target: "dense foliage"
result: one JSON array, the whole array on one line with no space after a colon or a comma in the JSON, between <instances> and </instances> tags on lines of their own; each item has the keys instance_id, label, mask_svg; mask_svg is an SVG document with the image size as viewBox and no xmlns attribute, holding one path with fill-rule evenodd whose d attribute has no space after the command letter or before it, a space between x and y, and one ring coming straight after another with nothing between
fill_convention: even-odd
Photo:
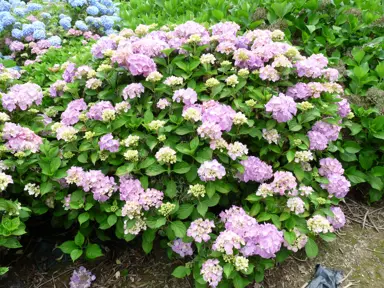
<instances>
[{"instance_id":1,"label":"dense foliage","mask_svg":"<svg viewBox=\"0 0 384 288\"><path fill-rule=\"evenodd\" d=\"M265 270L303 247L310 258L317 255L316 235L329 242L335 238L333 232L345 225L344 215L337 205L347 194L351 185L368 184L370 201L377 201L382 197L384 175L382 145L384 122L382 99L384 74L381 7L376 1L349 2L345 1L293 1L287 2L251 1L182 1L176 5L171 1L134 1L114 4L110 1L76 1L43 4L1 1L2 25L4 64L1 68L2 111L0 115L3 144L1 150L0 247L20 248L19 237L27 232L24 222L34 215L49 215L53 226L76 231L71 240L60 244L61 250L75 260L81 257L92 259L104 255L98 240L106 241L114 237L130 241L139 235L145 252L150 253L155 237L159 238L171 257L187 257L189 262L173 271L175 277L194 276L196 286L243 287L254 280L261 281ZM73 275L72 284L86 274L90 285L94 276L81 269ZM201 22L235 21L213 25L184 22L194 18ZM347 98L357 104L349 106Z\"/></svg>"}]
</instances>

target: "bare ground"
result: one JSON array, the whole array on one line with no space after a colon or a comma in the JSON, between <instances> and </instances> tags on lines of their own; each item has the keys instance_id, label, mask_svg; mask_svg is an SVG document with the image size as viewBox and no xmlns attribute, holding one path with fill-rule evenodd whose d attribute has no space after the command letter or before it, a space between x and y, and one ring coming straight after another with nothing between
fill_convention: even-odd
<instances>
[{"instance_id":1,"label":"bare ground","mask_svg":"<svg viewBox=\"0 0 384 288\"><path fill-rule=\"evenodd\" d=\"M384 209L367 207L349 200L343 209L349 220L345 228L338 233L336 241L328 243L320 242L320 253L316 258L310 260L305 257L305 253L301 252L288 259L281 265L266 272L266 277L263 283L250 286L257 288L303 288L313 276L316 264L343 271L346 278L342 284L343 288L351 287L384 288ZM92 263L81 263L96 274L97 278L92 287L97 288L184 288L193 287L192 281L188 279L176 279L170 276L175 266L181 265L180 261L170 261L160 248L147 256L137 248L128 247L113 247L102 260ZM78 267L67 262L56 265L46 272L42 271L35 262L26 256L20 258L15 266L5 278L0 279L0 288L61 288L68 287L69 279L74 268Z\"/></svg>"}]
</instances>

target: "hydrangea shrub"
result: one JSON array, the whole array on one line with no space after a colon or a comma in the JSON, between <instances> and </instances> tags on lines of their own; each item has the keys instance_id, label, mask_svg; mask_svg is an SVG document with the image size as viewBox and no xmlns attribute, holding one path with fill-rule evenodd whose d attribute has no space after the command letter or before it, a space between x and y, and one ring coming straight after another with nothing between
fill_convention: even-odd
<instances>
[{"instance_id":1,"label":"hydrangea shrub","mask_svg":"<svg viewBox=\"0 0 384 288\"><path fill-rule=\"evenodd\" d=\"M13 177L4 195L11 197L11 192L24 199L35 215L52 211L52 225L79 228L73 240L62 243L61 249L75 260L82 256L92 259L102 255L102 249L93 242L94 237L105 240L115 237L129 241L141 235L144 252L150 253L155 238L159 237L171 257L185 257L188 263L175 269L173 276L193 275L196 287L227 287L232 283L237 287L244 287L253 281L262 281L264 270L282 261L292 253L304 248L309 257L316 256L318 249L315 241L318 236L328 242L335 238L333 232L345 225L345 217L337 205L349 191L350 183L343 175L344 169L332 154L337 150L334 143L351 111L339 84L337 70L327 67L328 59L319 53L305 58L293 45L284 41L285 35L281 31L256 30L240 33L240 26L232 22L218 23L208 28L190 21L170 29L154 30L153 26L140 25L135 31L128 29L100 38L92 47L93 60L86 63L66 63L59 68L49 87L40 87L33 83L13 84L2 96L3 117L1 153L5 156L6 175Z\"/></svg>"}]
</instances>

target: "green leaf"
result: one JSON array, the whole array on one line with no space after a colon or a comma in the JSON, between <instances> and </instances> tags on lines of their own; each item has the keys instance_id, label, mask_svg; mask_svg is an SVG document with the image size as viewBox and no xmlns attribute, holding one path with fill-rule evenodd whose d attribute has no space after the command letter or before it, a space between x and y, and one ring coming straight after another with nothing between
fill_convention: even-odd
<instances>
[{"instance_id":1,"label":"green leaf","mask_svg":"<svg viewBox=\"0 0 384 288\"><path fill-rule=\"evenodd\" d=\"M197 207L197 210L200 215L204 217L207 211L208 211L208 207L207 203L203 201L204 202L200 202Z\"/></svg>"},{"instance_id":2,"label":"green leaf","mask_svg":"<svg viewBox=\"0 0 384 288\"><path fill-rule=\"evenodd\" d=\"M262 222L267 221L271 219L272 214L270 214L266 212L262 212L262 214L261 212L257 218L257 221L260 222Z\"/></svg>"},{"instance_id":3,"label":"green leaf","mask_svg":"<svg viewBox=\"0 0 384 288\"><path fill-rule=\"evenodd\" d=\"M295 242L296 238L296 234L293 232L284 231L284 239L291 245Z\"/></svg>"},{"instance_id":4,"label":"green leaf","mask_svg":"<svg viewBox=\"0 0 384 288\"><path fill-rule=\"evenodd\" d=\"M0 267L0 276L6 274L9 270L9 268L7 267Z\"/></svg>"},{"instance_id":5,"label":"green leaf","mask_svg":"<svg viewBox=\"0 0 384 288\"><path fill-rule=\"evenodd\" d=\"M173 276L177 278L183 278L188 275L190 275L191 271L190 268L186 268L185 266L179 266L177 267L176 267L172 273L172 277Z\"/></svg>"},{"instance_id":6,"label":"green leaf","mask_svg":"<svg viewBox=\"0 0 384 288\"><path fill-rule=\"evenodd\" d=\"M7 248L14 249L21 248L22 246L19 241L15 238L6 238L6 242L1 244L3 246Z\"/></svg>"},{"instance_id":7,"label":"green leaf","mask_svg":"<svg viewBox=\"0 0 384 288\"><path fill-rule=\"evenodd\" d=\"M45 182L40 185L40 189L41 195L45 195L45 194L50 192L52 190L53 186L54 185L50 182Z\"/></svg>"},{"instance_id":8,"label":"green leaf","mask_svg":"<svg viewBox=\"0 0 384 288\"><path fill-rule=\"evenodd\" d=\"M51 173L54 174L59 168L61 164L61 159L58 157L54 157L56 158L51 159L50 166Z\"/></svg>"},{"instance_id":9,"label":"green leaf","mask_svg":"<svg viewBox=\"0 0 384 288\"><path fill-rule=\"evenodd\" d=\"M118 176L123 176L130 173L134 168L135 164L136 163L128 163L122 166L118 167L115 174Z\"/></svg>"},{"instance_id":10,"label":"green leaf","mask_svg":"<svg viewBox=\"0 0 384 288\"><path fill-rule=\"evenodd\" d=\"M213 151L209 148L205 148L198 151L195 158L197 162L202 163L203 163L212 159L212 153Z\"/></svg>"},{"instance_id":11,"label":"green leaf","mask_svg":"<svg viewBox=\"0 0 384 288\"><path fill-rule=\"evenodd\" d=\"M224 275L225 273L227 279L229 279L229 277L234 270L234 266L230 263L226 263L223 268L224 272Z\"/></svg>"},{"instance_id":12,"label":"green leaf","mask_svg":"<svg viewBox=\"0 0 384 288\"><path fill-rule=\"evenodd\" d=\"M163 226L166 222L166 218L165 217L161 217L159 218L155 218L157 219L150 218L146 220L147 226L152 229L157 229Z\"/></svg>"},{"instance_id":13,"label":"green leaf","mask_svg":"<svg viewBox=\"0 0 384 288\"><path fill-rule=\"evenodd\" d=\"M261 204L259 203L254 203L250 211L250 215L254 217L255 216L260 212L261 208Z\"/></svg>"},{"instance_id":14,"label":"green leaf","mask_svg":"<svg viewBox=\"0 0 384 288\"><path fill-rule=\"evenodd\" d=\"M356 153L360 151L361 150L361 146L357 143L352 141L346 141L343 146L345 150L349 153L355 154Z\"/></svg>"},{"instance_id":15,"label":"green leaf","mask_svg":"<svg viewBox=\"0 0 384 288\"><path fill-rule=\"evenodd\" d=\"M173 198L175 197L177 192L176 189L176 185L175 181L171 180L168 180L166 184L166 188L165 193L169 198Z\"/></svg>"},{"instance_id":16,"label":"green leaf","mask_svg":"<svg viewBox=\"0 0 384 288\"><path fill-rule=\"evenodd\" d=\"M294 160L295 156L295 151L289 150L286 155L288 162L292 162Z\"/></svg>"},{"instance_id":17,"label":"green leaf","mask_svg":"<svg viewBox=\"0 0 384 288\"><path fill-rule=\"evenodd\" d=\"M191 150L194 150L192 151L196 150L199 145L199 139L200 138L196 137L190 142L190 146Z\"/></svg>"},{"instance_id":18,"label":"green leaf","mask_svg":"<svg viewBox=\"0 0 384 288\"><path fill-rule=\"evenodd\" d=\"M224 18L224 13L220 10L214 10L213 9L212 14L216 20L220 21L221 20Z\"/></svg>"},{"instance_id":19,"label":"green leaf","mask_svg":"<svg viewBox=\"0 0 384 288\"><path fill-rule=\"evenodd\" d=\"M157 230L151 229L146 229L148 230L144 231L142 238L142 247L145 253L147 254L152 250L153 246L153 242L155 238Z\"/></svg>"},{"instance_id":20,"label":"green leaf","mask_svg":"<svg viewBox=\"0 0 384 288\"><path fill-rule=\"evenodd\" d=\"M371 171L372 175L378 177L384 176L384 166L377 166L371 169Z\"/></svg>"},{"instance_id":21,"label":"green leaf","mask_svg":"<svg viewBox=\"0 0 384 288\"><path fill-rule=\"evenodd\" d=\"M256 193L254 193L249 195L248 195L246 199L247 201L251 202L251 203L260 201L261 198L262 200L262 197L261 196L257 196Z\"/></svg>"},{"instance_id":22,"label":"green leaf","mask_svg":"<svg viewBox=\"0 0 384 288\"><path fill-rule=\"evenodd\" d=\"M321 237L324 241L328 242L331 242L335 240L336 240L336 235L332 233L322 233L318 235L320 236L320 239Z\"/></svg>"},{"instance_id":23,"label":"green leaf","mask_svg":"<svg viewBox=\"0 0 384 288\"><path fill-rule=\"evenodd\" d=\"M76 234L75 239L74 241L76 245L80 247L84 244L85 238L81 232L80 231Z\"/></svg>"},{"instance_id":24,"label":"green leaf","mask_svg":"<svg viewBox=\"0 0 384 288\"><path fill-rule=\"evenodd\" d=\"M184 162L178 162L180 163L176 163L173 168L173 171L178 174L183 174L187 173L190 169L190 165L188 163Z\"/></svg>"},{"instance_id":25,"label":"green leaf","mask_svg":"<svg viewBox=\"0 0 384 288\"><path fill-rule=\"evenodd\" d=\"M69 254L74 250L79 248L78 245L76 245L75 241L67 241L63 243L57 248L60 248L64 253Z\"/></svg>"},{"instance_id":26,"label":"green leaf","mask_svg":"<svg viewBox=\"0 0 384 288\"><path fill-rule=\"evenodd\" d=\"M214 182L208 182L206 186L206 191L209 198L213 198L211 197L215 194L215 190L216 191Z\"/></svg>"},{"instance_id":27,"label":"green leaf","mask_svg":"<svg viewBox=\"0 0 384 288\"><path fill-rule=\"evenodd\" d=\"M250 281L244 278L239 274L238 273L234 279L233 278L233 283L235 288L243 288L247 286L250 282Z\"/></svg>"},{"instance_id":28,"label":"green leaf","mask_svg":"<svg viewBox=\"0 0 384 288\"><path fill-rule=\"evenodd\" d=\"M149 157L145 159L139 163L139 166L138 164L139 169L145 169L149 167L156 162L156 159L153 157Z\"/></svg>"},{"instance_id":29,"label":"green leaf","mask_svg":"<svg viewBox=\"0 0 384 288\"><path fill-rule=\"evenodd\" d=\"M255 272L255 278L254 278L257 283L259 283L263 281L264 279L264 270L258 270L256 271Z\"/></svg>"},{"instance_id":30,"label":"green leaf","mask_svg":"<svg viewBox=\"0 0 384 288\"><path fill-rule=\"evenodd\" d=\"M70 256L73 262L74 262L79 258L80 258L83 253L83 250L79 249L75 249L70 252Z\"/></svg>"},{"instance_id":31,"label":"green leaf","mask_svg":"<svg viewBox=\"0 0 384 288\"><path fill-rule=\"evenodd\" d=\"M187 230L183 222L177 220L171 223L171 228L175 234L175 236L179 238L183 238L186 234L186 230Z\"/></svg>"},{"instance_id":32,"label":"green leaf","mask_svg":"<svg viewBox=\"0 0 384 288\"><path fill-rule=\"evenodd\" d=\"M158 164L154 164L147 168L145 172L147 176L156 176L161 174L167 170L162 166Z\"/></svg>"},{"instance_id":33,"label":"green leaf","mask_svg":"<svg viewBox=\"0 0 384 288\"><path fill-rule=\"evenodd\" d=\"M87 212L85 212L83 213L78 216L78 220L80 224L80 225L84 223L89 220L89 213Z\"/></svg>"},{"instance_id":34,"label":"green leaf","mask_svg":"<svg viewBox=\"0 0 384 288\"><path fill-rule=\"evenodd\" d=\"M86 257L90 259L94 259L103 256L102 250L98 244L88 244L86 248Z\"/></svg>"},{"instance_id":35,"label":"green leaf","mask_svg":"<svg viewBox=\"0 0 384 288\"><path fill-rule=\"evenodd\" d=\"M194 205L192 204L187 204L189 203L180 205L179 210L177 212L178 218L183 220L187 218L192 214L194 207Z\"/></svg>"},{"instance_id":36,"label":"green leaf","mask_svg":"<svg viewBox=\"0 0 384 288\"><path fill-rule=\"evenodd\" d=\"M306 253L309 258L313 258L317 256L318 254L318 247L316 243L312 238L308 238L308 240L305 246L305 249Z\"/></svg>"},{"instance_id":37,"label":"green leaf","mask_svg":"<svg viewBox=\"0 0 384 288\"><path fill-rule=\"evenodd\" d=\"M112 215L109 215L107 219L107 222L109 225L110 226L116 225L115 224L117 221L117 216L114 214L110 214Z\"/></svg>"}]
</instances>

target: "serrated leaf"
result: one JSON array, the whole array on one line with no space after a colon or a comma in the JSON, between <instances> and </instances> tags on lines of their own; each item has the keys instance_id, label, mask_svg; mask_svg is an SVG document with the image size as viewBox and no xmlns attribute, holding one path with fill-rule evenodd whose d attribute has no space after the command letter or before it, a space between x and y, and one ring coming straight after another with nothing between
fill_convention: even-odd
<instances>
[{"instance_id":1,"label":"serrated leaf","mask_svg":"<svg viewBox=\"0 0 384 288\"><path fill-rule=\"evenodd\" d=\"M75 237L75 240L74 241L76 245L80 247L84 244L85 238L81 232L78 232Z\"/></svg>"},{"instance_id":2,"label":"serrated leaf","mask_svg":"<svg viewBox=\"0 0 384 288\"><path fill-rule=\"evenodd\" d=\"M200 202L197 207L197 210L200 215L204 217L208 210L208 205L203 201L204 202Z\"/></svg>"},{"instance_id":3,"label":"serrated leaf","mask_svg":"<svg viewBox=\"0 0 384 288\"><path fill-rule=\"evenodd\" d=\"M86 248L86 257L90 259L94 259L103 256L102 250L98 244L88 244Z\"/></svg>"},{"instance_id":4,"label":"serrated leaf","mask_svg":"<svg viewBox=\"0 0 384 288\"><path fill-rule=\"evenodd\" d=\"M184 162L178 162L180 163L176 163L173 168L173 171L178 174L183 174L187 173L190 169L190 165L188 163Z\"/></svg>"},{"instance_id":5,"label":"serrated leaf","mask_svg":"<svg viewBox=\"0 0 384 288\"><path fill-rule=\"evenodd\" d=\"M74 262L79 258L80 258L83 253L83 250L79 249L75 249L71 251L70 256L73 262Z\"/></svg>"},{"instance_id":6,"label":"serrated leaf","mask_svg":"<svg viewBox=\"0 0 384 288\"><path fill-rule=\"evenodd\" d=\"M186 268L185 266L180 266L176 267L172 273L172 277L173 276L177 278L183 278L191 273L191 272L190 268Z\"/></svg>"},{"instance_id":7,"label":"serrated leaf","mask_svg":"<svg viewBox=\"0 0 384 288\"><path fill-rule=\"evenodd\" d=\"M186 234L186 230L187 230L184 224L180 221L175 221L171 223L171 228L175 234L175 236L179 238L183 238Z\"/></svg>"},{"instance_id":8,"label":"serrated leaf","mask_svg":"<svg viewBox=\"0 0 384 288\"><path fill-rule=\"evenodd\" d=\"M64 253L69 254L74 250L79 248L78 245L76 245L75 241L67 241L63 243L57 248L60 248Z\"/></svg>"},{"instance_id":9,"label":"serrated leaf","mask_svg":"<svg viewBox=\"0 0 384 288\"><path fill-rule=\"evenodd\" d=\"M83 213L78 216L78 220L80 224L80 225L89 220L89 213L87 212L85 212Z\"/></svg>"},{"instance_id":10,"label":"serrated leaf","mask_svg":"<svg viewBox=\"0 0 384 288\"><path fill-rule=\"evenodd\" d=\"M112 215L109 215L107 219L107 223L108 223L110 227L114 225L115 225L115 224L117 221L117 216L114 214L110 214Z\"/></svg>"},{"instance_id":11,"label":"serrated leaf","mask_svg":"<svg viewBox=\"0 0 384 288\"><path fill-rule=\"evenodd\" d=\"M177 212L178 218L183 220L187 218L192 214L194 207L194 205L192 204L182 204L181 206L180 204L179 210Z\"/></svg>"},{"instance_id":12,"label":"serrated leaf","mask_svg":"<svg viewBox=\"0 0 384 288\"><path fill-rule=\"evenodd\" d=\"M305 246L305 249L306 253L309 258L313 258L317 256L318 254L318 247L316 243L312 238L308 238L308 240Z\"/></svg>"}]
</instances>

